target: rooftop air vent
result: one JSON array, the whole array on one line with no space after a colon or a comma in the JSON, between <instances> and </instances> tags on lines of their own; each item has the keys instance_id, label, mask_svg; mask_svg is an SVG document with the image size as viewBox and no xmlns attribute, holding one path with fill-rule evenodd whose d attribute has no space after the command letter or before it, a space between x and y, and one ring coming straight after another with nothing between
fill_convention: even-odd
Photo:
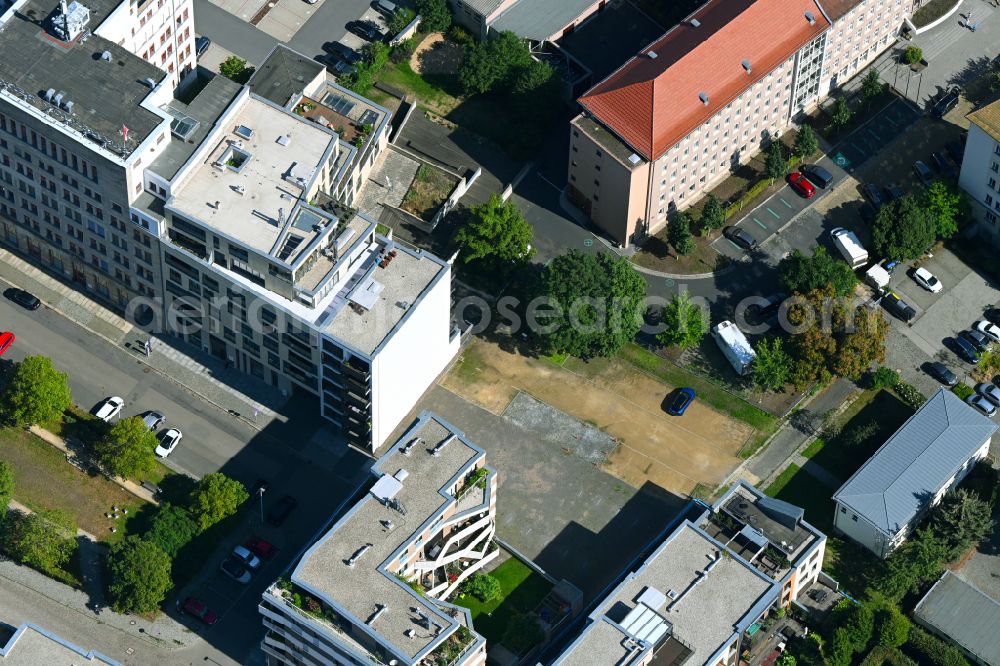
<instances>
[{"instance_id":1,"label":"rooftop air vent","mask_svg":"<svg viewBox=\"0 0 1000 666\"><path fill-rule=\"evenodd\" d=\"M100 59L103 61L107 62L111 62L112 60L112 55L110 51L105 51L101 53Z\"/></svg>"},{"instance_id":2,"label":"rooftop air vent","mask_svg":"<svg viewBox=\"0 0 1000 666\"><path fill-rule=\"evenodd\" d=\"M699 93L699 98L703 104L703 105L708 106L709 102L709 98L707 94L708 93L702 92Z\"/></svg>"},{"instance_id":3,"label":"rooftop air vent","mask_svg":"<svg viewBox=\"0 0 1000 666\"><path fill-rule=\"evenodd\" d=\"M71 114L73 113L74 103L72 100L64 100L63 107L66 112Z\"/></svg>"},{"instance_id":4,"label":"rooftop air vent","mask_svg":"<svg viewBox=\"0 0 1000 666\"><path fill-rule=\"evenodd\" d=\"M441 451L456 438L457 435L451 434L444 440L437 445L431 452L432 456L439 457Z\"/></svg>"},{"instance_id":5,"label":"rooftop air vent","mask_svg":"<svg viewBox=\"0 0 1000 666\"><path fill-rule=\"evenodd\" d=\"M648 57L651 59L656 59L659 55L654 51L651 50L647 52Z\"/></svg>"},{"instance_id":6,"label":"rooftop air vent","mask_svg":"<svg viewBox=\"0 0 1000 666\"><path fill-rule=\"evenodd\" d=\"M698 19L692 18L690 22L690 25L695 28L700 27L701 23Z\"/></svg>"},{"instance_id":7,"label":"rooftop air vent","mask_svg":"<svg viewBox=\"0 0 1000 666\"><path fill-rule=\"evenodd\" d=\"M815 17L813 13L809 11L805 11L805 17L808 22L811 26L815 24Z\"/></svg>"},{"instance_id":8,"label":"rooftop air vent","mask_svg":"<svg viewBox=\"0 0 1000 666\"><path fill-rule=\"evenodd\" d=\"M289 135L282 135L277 138L277 143L282 146L286 147L290 144L290 140L291 140Z\"/></svg>"},{"instance_id":9,"label":"rooftop air vent","mask_svg":"<svg viewBox=\"0 0 1000 666\"><path fill-rule=\"evenodd\" d=\"M151 90L155 90L156 85L155 81L151 78L145 78L145 83Z\"/></svg>"},{"instance_id":10,"label":"rooftop air vent","mask_svg":"<svg viewBox=\"0 0 1000 666\"><path fill-rule=\"evenodd\" d=\"M752 70L750 62L748 59L743 59L741 62L742 67L743 67L747 74L750 74Z\"/></svg>"},{"instance_id":11,"label":"rooftop air vent","mask_svg":"<svg viewBox=\"0 0 1000 666\"><path fill-rule=\"evenodd\" d=\"M50 101L57 106L61 106L61 103L66 93L60 91L55 94Z\"/></svg>"},{"instance_id":12,"label":"rooftop air vent","mask_svg":"<svg viewBox=\"0 0 1000 666\"><path fill-rule=\"evenodd\" d=\"M369 626L373 625L376 620L384 613L388 606L384 604L376 604L372 615L367 622Z\"/></svg>"},{"instance_id":13,"label":"rooftop air vent","mask_svg":"<svg viewBox=\"0 0 1000 666\"><path fill-rule=\"evenodd\" d=\"M366 553L371 549L373 545L371 543L367 543L356 551L346 562L347 566L353 568L357 561Z\"/></svg>"},{"instance_id":14,"label":"rooftop air vent","mask_svg":"<svg viewBox=\"0 0 1000 666\"><path fill-rule=\"evenodd\" d=\"M420 437L415 437L407 442L406 444L401 447L400 451L404 456L409 456L411 451L413 447L420 443L421 439Z\"/></svg>"},{"instance_id":15,"label":"rooftop air vent","mask_svg":"<svg viewBox=\"0 0 1000 666\"><path fill-rule=\"evenodd\" d=\"M44 100L51 102L56 92L54 88L50 88L43 94Z\"/></svg>"}]
</instances>

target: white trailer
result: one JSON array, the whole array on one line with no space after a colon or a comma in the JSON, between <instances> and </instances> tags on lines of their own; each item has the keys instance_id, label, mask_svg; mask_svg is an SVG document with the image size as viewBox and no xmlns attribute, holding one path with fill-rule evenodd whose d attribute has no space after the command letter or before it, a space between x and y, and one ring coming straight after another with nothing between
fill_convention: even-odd
<instances>
[{"instance_id":1,"label":"white trailer","mask_svg":"<svg viewBox=\"0 0 1000 666\"><path fill-rule=\"evenodd\" d=\"M756 353L743 333L733 322L726 320L714 326L711 331L715 341L734 369L740 376L745 375L749 372L752 363L756 357Z\"/></svg>"},{"instance_id":2,"label":"white trailer","mask_svg":"<svg viewBox=\"0 0 1000 666\"><path fill-rule=\"evenodd\" d=\"M857 269L864 265L868 262L869 256L868 252L861 244L856 235L852 232L844 228L835 228L831 232L834 242L841 253L853 269Z\"/></svg>"}]
</instances>

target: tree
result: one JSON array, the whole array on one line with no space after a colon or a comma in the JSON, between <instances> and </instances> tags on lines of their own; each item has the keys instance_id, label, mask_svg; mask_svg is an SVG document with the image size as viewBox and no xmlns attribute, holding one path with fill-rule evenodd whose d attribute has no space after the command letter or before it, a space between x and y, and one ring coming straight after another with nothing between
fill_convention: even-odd
<instances>
[{"instance_id":1,"label":"tree","mask_svg":"<svg viewBox=\"0 0 1000 666\"><path fill-rule=\"evenodd\" d=\"M205 530L236 512L239 506L247 500L249 496L243 484L217 472L203 477L192 493L190 509L201 531Z\"/></svg>"},{"instance_id":2,"label":"tree","mask_svg":"<svg viewBox=\"0 0 1000 666\"><path fill-rule=\"evenodd\" d=\"M515 78L531 65L532 58L526 42L511 31L505 31L492 38L487 39L472 46L466 47L465 56L458 72L459 82L467 95L487 93L502 83L512 88Z\"/></svg>"},{"instance_id":3,"label":"tree","mask_svg":"<svg viewBox=\"0 0 1000 666\"><path fill-rule=\"evenodd\" d=\"M700 220L700 227L703 235L709 231L722 228L725 224L726 218L726 214L721 202L714 194L709 194L702 212Z\"/></svg>"},{"instance_id":4,"label":"tree","mask_svg":"<svg viewBox=\"0 0 1000 666\"><path fill-rule=\"evenodd\" d=\"M899 199L882 205L879 209L872 224L872 245L877 255L904 261L917 258L932 245L936 237L937 230L935 221L920 199L912 195L906 195Z\"/></svg>"},{"instance_id":5,"label":"tree","mask_svg":"<svg viewBox=\"0 0 1000 666\"><path fill-rule=\"evenodd\" d=\"M172 558L176 557L177 553L199 533L199 526L192 518L188 511L181 507L167 503L158 509L144 538L160 547L166 554Z\"/></svg>"},{"instance_id":6,"label":"tree","mask_svg":"<svg viewBox=\"0 0 1000 666\"><path fill-rule=\"evenodd\" d=\"M770 342L766 339L760 341L756 348L756 357L752 366L754 384L759 388L768 391L780 391L790 379L794 366L792 358L783 350L781 338L772 338Z\"/></svg>"},{"instance_id":7,"label":"tree","mask_svg":"<svg viewBox=\"0 0 1000 666\"><path fill-rule=\"evenodd\" d=\"M797 659L791 653L786 651L781 654L774 663L777 666L797 666Z\"/></svg>"},{"instance_id":8,"label":"tree","mask_svg":"<svg viewBox=\"0 0 1000 666\"><path fill-rule=\"evenodd\" d=\"M124 478L140 479L150 474L155 467L154 451L157 441L155 434L149 430L139 416L119 420L101 439L93 444L93 452L96 460L104 469L113 475Z\"/></svg>"},{"instance_id":9,"label":"tree","mask_svg":"<svg viewBox=\"0 0 1000 666\"><path fill-rule=\"evenodd\" d=\"M778 268L782 282L790 292L804 294L827 285L832 286L835 296L846 296L852 293L857 282L856 274L845 261L830 256L825 248L817 247L810 258L797 249L779 262Z\"/></svg>"},{"instance_id":10,"label":"tree","mask_svg":"<svg viewBox=\"0 0 1000 666\"><path fill-rule=\"evenodd\" d=\"M525 264L534 254L531 244L533 229L514 202L510 200L503 202L498 194L494 193L489 201L472 207L468 222L458 230L454 240L462 246L462 259L464 263L478 263L486 270L507 275L516 267Z\"/></svg>"},{"instance_id":11,"label":"tree","mask_svg":"<svg viewBox=\"0 0 1000 666\"><path fill-rule=\"evenodd\" d=\"M395 36L402 32L413 20L417 14L413 10L408 7L397 6L397 7L387 25L390 36Z\"/></svg>"},{"instance_id":12,"label":"tree","mask_svg":"<svg viewBox=\"0 0 1000 666\"><path fill-rule=\"evenodd\" d=\"M11 557L24 564L44 572L51 572L57 570L70 559L77 548L75 519L67 511L54 509L40 509L32 513L23 513L19 511L10 511L3 523L3 548Z\"/></svg>"},{"instance_id":13,"label":"tree","mask_svg":"<svg viewBox=\"0 0 1000 666\"><path fill-rule=\"evenodd\" d=\"M877 390L896 387L900 380L900 376L898 372L890 368L884 366L879 368L871 375L871 388Z\"/></svg>"},{"instance_id":14,"label":"tree","mask_svg":"<svg viewBox=\"0 0 1000 666\"><path fill-rule=\"evenodd\" d=\"M0 460L0 521L1 521L13 496L15 485L13 473L13 468L8 461Z\"/></svg>"},{"instance_id":15,"label":"tree","mask_svg":"<svg viewBox=\"0 0 1000 666\"><path fill-rule=\"evenodd\" d=\"M994 527L991 505L963 488L946 495L931 511L929 524L936 535L943 540L948 547L948 560L958 556L971 546L982 542L992 534Z\"/></svg>"},{"instance_id":16,"label":"tree","mask_svg":"<svg viewBox=\"0 0 1000 666\"><path fill-rule=\"evenodd\" d=\"M243 84L247 82L253 74L256 69L252 66L248 66L247 61L233 54L220 64L220 73L224 76L238 83Z\"/></svg>"},{"instance_id":17,"label":"tree","mask_svg":"<svg viewBox=\"0 0 1000 666\"><path fill-rule=\"evenodd\" d=\"M831 118L831 123L836 130L844 129L851 120L853 114L844 98L838 98L835 103L833 112Z\"/></svg>"},{"instance_id":18,"label":"tree","mask_svg":"<svg viewBox=\"0 0 1000 666\"><path fill-rule=\"evenodd\" d=\"M765 165L766 173L772 182L784 177L788 168L788 162L784 155L780 141L774 140L771 144L768 150Z\"/></svg>"},{"instance_id":19,"label":"tree","mask_svg":"<svg viewBox=\"0 0 1000 666\"><path fill-rule=\"evenodd\" d=\"M820 148L818 139L810 125L803 125L797 133L793 147L794 154L803 159L805 159L816 153Z\"/></svg>"},{"instance_id":20,"label":"tree","mask_svg":"<svg viewBox=\"0 0 1000 666\"><path fill-rule=\"evenodd\" d=\"M41 356L29 356L18 365L4 393L3 409L8 420L18 427L33 424L39 424L59 418L72 403L71 393L67 381L67 375L56 370L49 358Z\"/></svg>"},{"instance_id":21,"label":"tree","mask_svg":"<svg viewBox=\"0 0 1000 666\"><path fill-rule=\"evenodd\" d=\"M543 640L545 635L534 613L527 612L513 615L508 622L502 641L505 646L511 648L515 654L519 655L523 654Z\"/></svg>"},{"instance_id":22,"label":"tree","mask_svg":"<svg viewBox=\"0 0 1000 666\"><path fill-rule=\"evenodd\" d=\"M854 309L852 322L844 322L844 332L838 341L837 352L830 371L839 376L857 380L876 363L885 362L885 345L889 329L888 323L880 310L859 306Z\"/></svg>"},{"instance_id":23,"label":"tree","mask_svg":"<svg viewBox=\"0 0 1000 666\"><path fill-rule=\"evenodd\" d=\"M908 593L918 591L924 582L937 578L942 570L942 563L947 560L949 548L946 542L935 534L932 529L925 528L917 531L916 535L889 556L886 562L886 572L874 584L875 590L883 594L889 602L897 602Z\"/></svg>"},{"instance_id":24,"label":"tree","mask_svg":"<svg viewBox=\"0 0 1000 666\"><path fill-rule=\"evenodd\" d=\"M686 212L681 211L674 214L670 219L667 232L668 240L678 254L682 256L689 254L694 250L694 242L691 231L691 216Z\"/></svg>"},{"instance_id":25,"label":"tree","mask_svg":"<svg viewBox=\"0 0 1000 666\"><path fill-rule=\"evenodd\" d=\"M872 638L874 629L874 611L868 603L853 605L848 613L842 628L846 630L848 638L853 645L855 652L864 652Z\"/></svg>"},{"instance_id":26,"label":"tree","mask_svg":"<svg viewBox=\"0 0 1000 666\"><path fill-rule=\"evenodd\" d=\"M538 334L549 353L567 353L584 359L613 356L639 332L647 284L625 258L603 253L584 253L575 250L551 260L542 271L535 290L546 308L538 313L543 322L529 318L529 324L539 324Z\"/></svg>"},{"instance_id":27,"label":"tree","mask_svg":"<svg viewBox=\"0 0 1000 666\"><path fill-rule=\"evenodd\" d=\"M518 95L525 95L537 90L549 82L552 78L554 71L548 63L531 58L527 63L514 69L511 76L511 91Z\"/></svg>"},{"instance_id":28,"label":"tree","mask_svg":"<svg viewBox=\"0 0 1000 666\"><path fill-rule=\"evenodd\" d=\"M171 559L160 547L153 543L133 535L111 546L108 554L107 565L109 580L107 585L112 609L120 613L151 613L157 610L172 586L171 575Z\"/></svg>"},{"instance_id":29,"label":"tree","mask_svg":"<svg viewBox=\"0 0 1000 666\"><path fill-rule=\"evenodd\" d=\"M958 230L958 221L966 203L962 194L956 189L937 179L923 193L924 204L928 213L935 223L937 237L941 239L951 238Z\"/></svg>"},{"instance_id":30,"label":"tree","mask_svg":"<svg viewBox=\"0 0 1000 666\"><path fill-rule=\"evenodd\" d=\"M877 619L876 636L879 645L890 648L897 648L903 645L909 638L911 624L908 618L894 605L887 604L878 612Z\"/></svg>"},{"instance_id":31,"label":"tree","mask_svg":"<svg viewBox=\"0 0 1000 666\"><path fill-rule=\"evenodd\" d=\"M481 602L486 603L498 598L502 591L499 581L493 576L487 574L477 573L467 579L462 586L463 592L475 597Z\"/></svg>"},{"instance_id":32,"label":"tree","mask_svg":"<svg viewBox=\"0 0 1000 666\"><path fill-rule=\"evenodd\" d=\"M444 32L452 25L452 15L446 0L416 0L417 13L422 17L421 29L426 32Z\"/></svg>"},{"instance_id":33,"label":"tree","mask_svg":"<svg viewBox=\"0 0 1000 666\"><path fill-rule=\"evenodd\" d=\"M880 95L881 95L886 86L880 80L879 72L875 69L870 69L863 79L860 90L862 99L868 104Z\"/></svg>"},{"instance_id":34,"label":"tree","mask_svg":"<svg viewBox=\"0 0 1000 666\"><path fill-rule=\"evenodd\" d=\"M915 46L908 46L904 52L904 59L907 64L913 65L922 61L922 49Z\"/></svg>"},{"instance_id":35,"label":"tree","mask_svg":"<svg viewBox=\"0 0 1000 666\"><path fill-rule=\"evenodd\" d=\"M708 317L701 307L692 301L687 292L678 292L662 310L662 319L665 329L657 337L659 342L667 346L676 346L683 349L697 345L707 333L709 324Z\"/></svg>"},{"instance_id":36,"label":"tree","mask_svg":"<svg viewBox=\"0 0 1000 666\"><path fill-rule=\"evenodd\" d=\"M388 62L391 49L386 43L379 41L367 43L362 50L360 61L356 63L354 72L343 81L349 89L363 95L374 85L375 81Z\"/></svg>"}]
</instances>

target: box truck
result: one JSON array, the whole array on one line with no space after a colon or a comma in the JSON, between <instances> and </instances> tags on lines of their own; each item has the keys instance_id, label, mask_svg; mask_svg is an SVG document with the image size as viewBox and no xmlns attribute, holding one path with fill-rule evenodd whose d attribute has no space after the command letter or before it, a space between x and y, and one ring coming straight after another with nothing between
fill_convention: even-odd
<instances>
[{"instance_id":1,"label":"box truck","mask_svg":"<svg viewBox=\"0 0 1000 666\"><path fill-rule=\"evenodd\" d=\"M869 257L867 250L863 247L854 233L844 228L836 228L831 231L834 242L841 253L853 269L857 269L866 264Z\"/></svg>"},{"instance_id":2,"label":"box truck","mask_svg":"<svg viewBox=\"0 0 1000 666\"><path fill-rule=\"evenodd\" d=\"M744 376L750 371L751 365L756 357L755 352L742 331L732 322L727 320L719 323L712 328L711 332L718 346L737 373Z\"/></svg>"}]
</instances>

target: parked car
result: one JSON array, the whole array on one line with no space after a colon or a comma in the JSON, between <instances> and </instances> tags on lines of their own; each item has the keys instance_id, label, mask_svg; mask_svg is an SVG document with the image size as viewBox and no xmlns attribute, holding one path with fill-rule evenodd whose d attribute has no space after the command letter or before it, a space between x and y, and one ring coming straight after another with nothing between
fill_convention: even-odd
<instances>
[{"instance_id":1,"label":"parked car","mask_svg":"<svg viewBox=\"0 0 1000 666\"><path fill-rule=\"evenodd\" d=\"M286 521L288 517L297 505L297 500L289 495L285 495L273 506L267 516L267 522L273 526L280 527Z\"/></svg>"},{"instance_id":2,"label":"parked car","mask_svg":"<svg viewBox=\"0 0 1000 666\"><path fill-rule=\"evenodd\" d=\"M863 222L870 225L875 219L877 212L875 208L870 204L863 201L859 208L859 215Z\"/></svg>"},{"instance_id":3,"label":"parked car","mask_svg":"<svg viewBox=\"0 0 1000 666\"><path fill-rule=\"evenodd\" d=\"M323 45L323 50L351 64L357 63L360 59L360 54L353 49L339 42L328 42Z\"/></svg>"},{"instance_id":4,"label":"parked car","mask_svg":"<svg viewBox=\"0 0 1000 666\"><path fill-rule=\"evenodd\" d=\"M943 384L949 387L956 385L958 380L955 374L946 366L940 362L930 362L927 367L927 372L933 377Z\"/></svg>"},{"instance_id":5,"label":"parked car","mask_svg":"<svg viewBox=\"0 0 1000 666\"><path fill-rule=\"evenodd\" d=\"M977 363L980 357L980 353L973 344L962 336L960 335L954 338L957 354L966 361L973 364Z\"/></svg>"},{"instance_id":6,"label":"parked car","mask_svg":"<svg viewBox=\"0 0 1000 666\"><path fill-rule=\"evenodd\" d=\"M977 330L972 330L968 331L963 331L960 335L965 337L978 351L982 352L988 350L992 341L983 333Z\"/></svg>"},{"instance_id":7,"label":"parked car","mask_svg":"<svg viewBox=\"0 0 1000 666\"><path fill-rule=\"evenodd\" d=\"M685 387L678 390L676 394L669 404L666 410L669 415L676 416L682 416L690 404L692 403L696 396L694 389Z\"/></svg>"},{"instance_id":8,"label":"parked car","mask_svg":"<svg viewBox=\"0 0 1000 666\"><path fill-rule=\"evenodd\" d=\"M787 177L787 181L793 190L805 198L810 198L814 196L816 192L816 187L807 179L803 173L799 172L793 172Z\"/></svg>"},{"instance_id":9,"label":"parked car","mask_svg":"<svg viewBox=\"0 0 1000 666\"><path fill-rule=\"evenodd\" d=\"M800 172L806 175L811 183L825 189L833 183L834 177L830 172L821 166L816 164L801 164L799 167Z\"/></svg>"},{"instance_id":10,"label":"parked car","mask_svg":"<svg viewBox=\"0 0 1000 666\"><path fill-rule=\"evenodd\" d=\"M948 154L956 164L961 165L964 158L964 147L962 142L956 140L948 143L945 148Z\"/></svg>"},{"instance_id":11,"label":"parked car","mask_svg":"<svg viewBox=\"0 0 1000 666\"><path fill-rule=\"evenodd\" d=\"M887 200L890 201L894 201L899 199L903 197L905 193L902 187L898 185L892 184L884 188L884 192Z\"/></svg>"},{"instance_id":12,"label":"parked car","mask_svg":"<svg viewBox=\"0 0 1000 666\"><path fill-rule=\"evenodd\" d=\"M120 397L115 396L106 398L102 401L92 410L92 414L103 421L108 422L120 414L124 406L124 400Z\"/></svg>"},{"instance_id":13,"label":"parked car","mask_svg":"<svg viewBox=\"0 0 1000 666\"><path fill-rule=\"evenodd\" d=\"M960 94L960 89L956 86L942 95L934 104L931 109L931 116L936 119L940 119L950 111L956 107L959 100Z\"/></svg>"},{"instance_id":14,"label":"parked car","mask_svg":"<svg viewBox=\"0 0 1000 666\"><path fill-rule=\"evenodd\" d=\"M733 226L729 226L724 231L724 236L741 248L747 250L754 250L757 246L757 241L747 232L741 228Z\"/></svg>"},{"instance_id":15,"label":"parked car","mask_svg":"<svg viewBox=\"0 0 1000 666\"><path fill-rule=\"evenodd\" d=\"M869 199L871 203L876 209L882 205L885 201L882 193L878 185L871 183L869 183L862 186L862 193Z\"/></svg>"},{"instance_id":16,"label":"parked car","mask_svg":"<svg viewBox=\"0 0 1000 666\"><path fill-rule=\"evenodd\" d=\"M251 572L240 562L233 558L226 558L220 565L221 571L229 577L242 584L246 584L250 582L251 578Z\"/></svg>"},{"instance_id":17,"label":"parked car","mask_svg":"<svg viewBox=\"0 0 1000 666\"><path fill-rule=\"evenodd\" d=\"M232 557L236 559L252 571L258 569L261 564L261 560L252 552L244 546L235 546L232 552Z\"/></svg>"},{"instance_id":18,"label":"parked car","mask_svg":"<svg viewBox=\"0 0 1000 666\"><path fill-rule=\"evenodd\" d=\"M349 76L357 71L357 66L344 60L335 57L331 55L326 57L327 69L338 76Z\"/></svg>"},{"instance_id":19,"label":"parked car","mask_svg":"<svg viewBox=\"0 0 1000 666\"><path fill-rule=\"evenodd\" d=\"M184 600L182 607L182 611L199 619L205 624L209 626L216 624L218 617L216 613L208 608L206 604L200 600L194 597L189 597Z\"/></svg>"},{"instance_id":20,"label":"parked car","mask_svg":"<svg viewBox=\"0 0 1000 666\"><path fill-rule=\"evenodd\" d=\"M244 546L256 555L264 559L270 559L276 554L278 549L271 543L254 535L246 541Z\"/></svg>"},{"instance_id":21,"label":"parked car","mask_svg":"<svg viewBox=\"0 0 1000 666\"><path fill-rule=\"evenodd\" d=\"M753 304L747 307L746 314L751 317L754 323L761 324L769 324L773 325L777 323L777 316L783 303L788 299L788 295L783 293L777 293L766 298L764 303L757 304Z\"/></svg>"},{"instance_id":22,"label":"parked car","mask_svg":"<svg viewBox=\"0 0 1000 666\"><path fill-rule=\"evenodd\" d=\"M12 332L6 331L0 334L0 355L3 355L10 347L14 343L15 339L15 335Z\"/></svg>"},{"instance_id":23,"label":"parked car","mask_svg":"<svg viewBox=\"0 0 1000 666\"><path fill-rule=\"evenodd\" d=\"M973 393L967 397L966 402L971 406L986 416L992 418L996 413L996 406L985 397L978 393Z\"/></svg>"},{"instance_id":24,"label":"parked car","mask_svg":"<svg viewBox=\"0 0 1000 666\"><path fill-rule=\"evenodd\" d=\"M987 320L981 320L975 324L975 329L985 335L994 342L1000 342L1000 327Z\"/></svg>"},{"instance_id":25,"label":"parked car","mask_svg":"<svg viewBox=\"0 0 1000 666\"><path fill-rule=\"evenodd\" d=\"M882 300L883 307L894 316L906 323L911 322L917 314L915 309L900 298L893 292L889 292Z\"/></svg>"},{"instance_id":26,"label":"parked car","mask_svg":"<svg viewBox=\"0 0 1000 666\"><path fill-rule=\"evenodd\" d=\"M943 151L932 153L931 158L933 164L939 173L947 178L952 178L956 175L956 170L952 163L945 155Z\"/></svg>"},{"instance_id":27,"label":"parked car","mask_svg":"<svg viewBox=\"0 0 1000 666\"><path fill-rule=\"evenodd\" d=\"M985 397L995 405L1000 406L1000 387L993 383L978 383L975 388L976 392Z\"/></svg>"},{"instance_id":28,"label":"parked car","mask_svg":"<svg viewBox=\"0 0 1000 666\"><path fill-rule=\"evenodd\" d=\"M37 310L41 304L40 300L32 294L22 289L13 287L4 291L4 296L13 302L29 310Z\"/></svg>"},{"instance_id":29,"label":"parked car","mask_svg":"<svg viewBox=\"0 0 1000 666\"><path fill-rule=\"evenodd\" d=\"M347 26L348 31L365 40L370 42L380 40L382 35L377 25L373 22L369 20L356 20L348 23Z\"/></svg>"},{"instance_id":30,"label":"parked car","mask_svg":"<svg viewBox=\"0 0 1000 666\"><path fill-rule=\"evenodd\" d=\"M156 431L165 421L165 417L162 413L155 411L147 411L142 417L144 425L151 431Z\"/></svg>"},{"instance_id":31,"label":"parked car","mask_svg":"<svg viewBox=\"0 0 1000 666\"><path fill-rule=\"evenodd\" d=\"M918 159L913 165L914 170L922 184L926 187L930 185L934 180L933 173L926 163Z\"/></svg>"},{"instance_id":32,"label":"parked car","mask_svg":"<svg viewBox=\"0 0 1000 666\"><path fill-rule=\"evenodd\" d=\"M195 42L195 46L196 58L200 58L209 47L211 44L210 38L203 36L197 36Z\"/></svg>"},{"instance_id":33,"label":"parked car","mask_svg":"<svg viewBox=\"0 0 1000 666\"><path fill-rule=\"evenodd\" d=\"M915 282L925 289L933 293L938 293L942 291L943 286L939 279L923 267L914 269L912 276Z\"/></svg>"},{"instance_id":34,"label":"parked car","mask_svg":"<svg viewBox=\"0 0 1000 666\"><path fill-rule=\"evenodd\" d=\"M171 428L161 435L159 444L154 451L155 455L161 457L167 457L174 450L181 440L183 436L180 430L175 428Z\"/></svg>"},{"instance_id":35,"label":"parked car","mask_svg":"<svg viewBox=\"0 0 1000 666\"><path fill-rule=\"evenodd\" d=\"M373 8L380 13L387 19L391 19L397 10L397 5L389 0L375 0L372 4Z\"/></svg>"}]
</instances>

